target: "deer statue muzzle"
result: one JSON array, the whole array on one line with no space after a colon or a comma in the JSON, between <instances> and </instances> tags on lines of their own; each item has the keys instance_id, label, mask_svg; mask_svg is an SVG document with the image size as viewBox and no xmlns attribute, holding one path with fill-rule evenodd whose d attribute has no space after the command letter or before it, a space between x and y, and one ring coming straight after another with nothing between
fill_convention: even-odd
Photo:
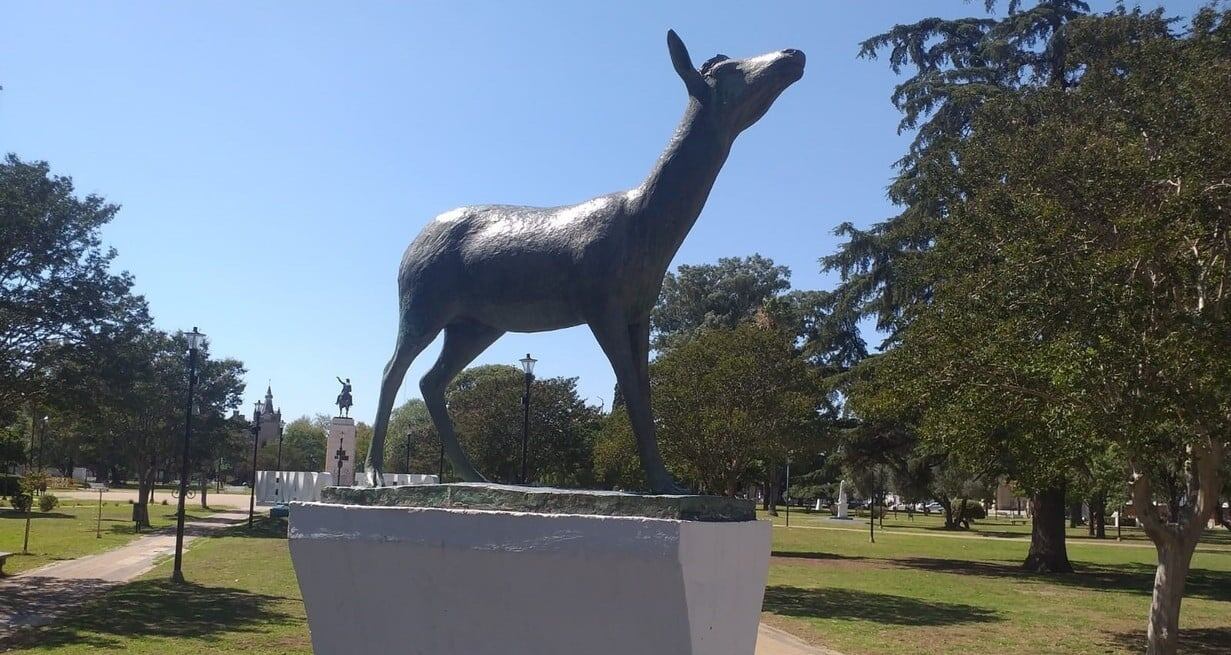
<instances>
[{"instance_id":1,"label":"deer statue muzzle","mask_svg":"<svg viewBox=\"0 0 1231 655\"><path fill-rule=\"evenodd\" d=\"M647 482L655 493L683 493L666 469L659 453L651 409L648 371L650 319L667 267L700 213L736 136L760 119L783 91L803 76L805 56L792 48L741 60L718 55L695 69L684 44L672 30L666 36L671 62L689 94L682 122L648 177L635 189L597 197L576 205L545 208L501 205L465 206L440 215L427 225L405 252L398 272L400 315L395 351L384 372L367 465L382 485L383 447L395 396L412 361L443 331L443 346L438 359L420 382L421 394L455 473L465 481L484 481L461 448L445 405L445 388L456 375L505 332L538 332L587 324L612 365L627 408Z\"/></svg>"}]
</instances>

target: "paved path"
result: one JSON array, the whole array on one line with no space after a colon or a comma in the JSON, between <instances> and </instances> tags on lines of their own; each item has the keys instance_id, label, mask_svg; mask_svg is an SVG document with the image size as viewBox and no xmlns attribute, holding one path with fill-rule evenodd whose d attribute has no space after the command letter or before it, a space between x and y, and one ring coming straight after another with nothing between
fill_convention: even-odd
<instances>
[{"instance_id":1,"label":"paved path","mask_svg":"<svg viewBox=\"0 0 1231 655\"><path fill-rule=\"evenodd\" d=\"M47 565L0 580L0 641L14 627L42 625L101 591L130 580L150 570L162 556L174 554L175 533L159 531L137 539L122 547L101 553ZM185 541L189 541L202 534L224 528L247 519L247 513L228 512L186 522Z\"/></svg>"},{"instance_id":2,"label":"paved path","mask_svg":"<svg viewBox=\"0 0 1231 655\"><path fill-rule=\"evenodd\" d=\"M759 630L755 655L842 655L836 651L820 647L811 646L787 632L761 623Z\"/></svg>"},{"instance_id":3,"label":"paved path","mask_svg":"<svg viewBox=\"0 0 1231 655\"><path fill-rule=\"evenodd\" d=\"M249 495L245 493L215 493L211 491L207 496L207 501L211 508L238 508L246 511L249 505ZM137 489L113 489L103 493L103 502L116 502L135 501L138 495ZM65 491L55 490L55 494L62 499L70 499L84 501L97 501L99 496L98 491L82 490ZM155 504L159 504L164 498L170 504L176 503L177 499L173 497L171 493L160 489L155 494ZM190 511L200 509L199 496L187 499L186 506ZM257 505L263 506L258 500Z\"/></svg>"}]
</instances>

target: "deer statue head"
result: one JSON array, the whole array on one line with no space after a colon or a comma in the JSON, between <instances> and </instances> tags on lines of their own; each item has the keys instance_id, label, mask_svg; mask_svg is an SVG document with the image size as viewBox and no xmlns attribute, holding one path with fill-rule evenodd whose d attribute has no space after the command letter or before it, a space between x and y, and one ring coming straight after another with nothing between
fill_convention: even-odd
<instances>
[{"instance_id":1,"label":"deer statue head","mask_svg":"<svg viewBox=\"0 0 1231 655\"><path fill-rule=\"evenodd\" d=\"M805 65L805 54L799 50L787 49L744 59L733 59L719 54L704 63L699 70L694 67L685 45L674 31L668 31L668 46L674 68L683 81L689 95L699 106L700 116L719 132L732 139L760 119L783 91L802 77Z\"/></svg>"}]
</instances>

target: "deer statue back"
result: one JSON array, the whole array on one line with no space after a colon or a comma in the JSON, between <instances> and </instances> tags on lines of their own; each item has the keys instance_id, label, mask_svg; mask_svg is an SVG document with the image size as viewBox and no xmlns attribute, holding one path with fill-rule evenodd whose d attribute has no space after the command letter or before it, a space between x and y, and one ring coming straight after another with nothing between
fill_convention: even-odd
<instances>
[{"instance_id":1,"label":"deer statue back","mask_svg":"<svg viewBox=\"0 0 1231 655\"><path fill-rule=\"evenodd\" d=\"M791 48L742 60L718 55L696 70L681 39L669 30L667 40L671 60L688 93L684 119L648 177L635 189L597 197L577 205L546 208L498 205L470 206L447 211L428 224L405 252L398 273L400 318L395 351L384 371L367 467L382 484L383 446L395 396L412 361L443 331L443 350L420 384L422 396L454 472L465 481L484 481L458 443L445 403L445 389L454 377L505 332L538 332L587 324L612 365L627 408L647 482L655 493L682 493L660 459L651 409L648 371L650 316L670 262L698 217L736 136L761 118L784 89L803 77L805 54Z\"/></svg>"}]
</instances>

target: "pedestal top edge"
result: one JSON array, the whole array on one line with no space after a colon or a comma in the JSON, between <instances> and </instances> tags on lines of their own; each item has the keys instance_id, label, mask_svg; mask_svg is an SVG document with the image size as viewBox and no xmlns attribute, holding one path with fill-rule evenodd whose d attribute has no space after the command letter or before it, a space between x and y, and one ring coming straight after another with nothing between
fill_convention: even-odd
<instances>
[{"instance_id":1,"label":"pedestal top edge","mask_svg":"<svg viewBox=\"0 0 1231 655\"><path fill-rule=\"evenodd\" d=\"M451 483L447 484L410 485L386 487L326 487L321 494L321 503L346 505L488 510L543 514L567 514L654 518L704 522L739 522L756 520L754 501L720 496L688 495L645 495L614 491L563 489L544 487L528 487L487 483Z\"/></svg>"}]
</instances>

